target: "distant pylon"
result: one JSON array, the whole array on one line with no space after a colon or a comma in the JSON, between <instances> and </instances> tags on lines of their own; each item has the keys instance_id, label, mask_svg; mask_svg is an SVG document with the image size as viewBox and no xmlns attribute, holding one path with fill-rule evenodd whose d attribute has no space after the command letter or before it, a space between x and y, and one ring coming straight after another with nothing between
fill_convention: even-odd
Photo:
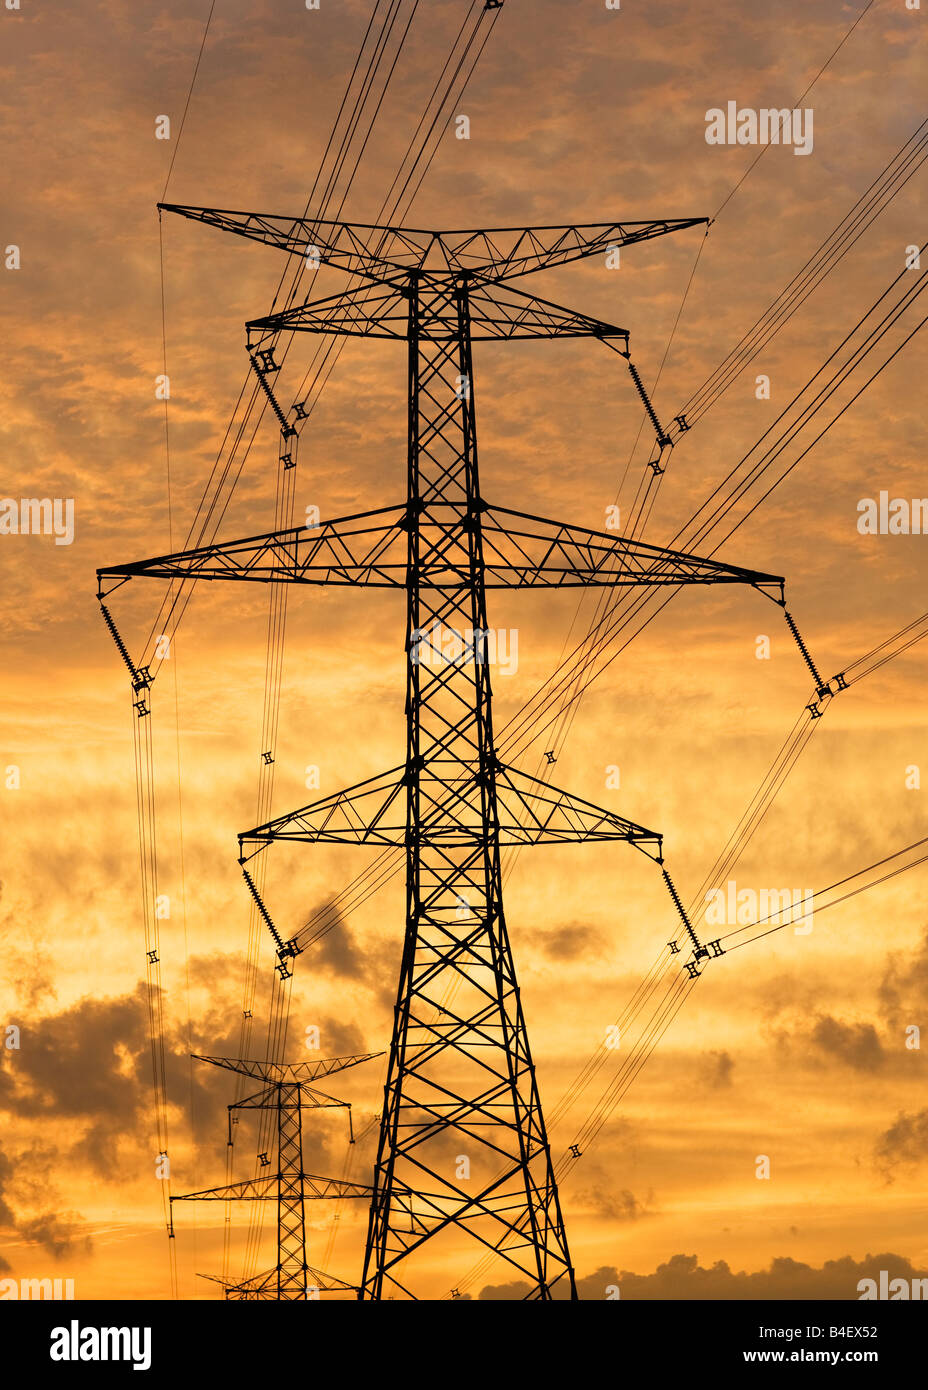
<instances>
[{"instance_id":1,"label":"distant pylon","mask_svg":"<svg viewBox=\"0 0 928 1390\"><path fill-rule=\"evenodd\" d=\"M232 1145L232 1112L237 1109L272 1110L276 1112L277 1170L248 1181L170 1198L174 1201L277 1200L278 1258L274 1268L239 1281L204 1275L224 1286L226 1299L284 1301L315 1299L323 1291L354 1291L357 1287L308 1265L306 1255L305 1200L328 1198L370 1198L370 1186L310 1175L304 1172L302 1146L302 1109L347 1107L350 1142L354 1143L350 1104L317 1091L311 1083L323 1077L365 1061L379 1054L363 1055L321 1060L314 1063L278 1064L199 1055L196 1059L266 1083L262 1090L229 1106L229 1141ZM266 1154L258 1158L270 1167Z\"/></svg>"}]
</instances>

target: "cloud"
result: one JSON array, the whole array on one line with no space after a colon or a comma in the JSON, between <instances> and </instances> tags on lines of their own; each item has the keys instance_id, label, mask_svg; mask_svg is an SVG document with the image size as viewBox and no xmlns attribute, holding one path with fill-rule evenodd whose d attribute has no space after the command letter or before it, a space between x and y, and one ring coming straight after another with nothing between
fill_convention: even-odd
<instances>
[{"instance_id":1,"label":"cloud","mask_svg":"<svg viewBox=\"0 0 928 1390\"><path fill-rule=\"evenodd\" d=\"M0 1109L20 1120L55 1120L59 1134L68 1136L71 1145L54 1150L59 1159L66 1152L69 1163L89 1164L100 1177L114 1174L121 1143L139 1144L151 1102L151 1070L146 985L140 981L132 993L100 999L85 998L58 1013L22 1020L20 1050L9 1054L0 1074ZM182 1028L166 1026L164 1055L168 1097L190 1111L196 1143L210 1143L220 1131L226 1096L221 1081L211 1068L191 1068L189 1051L234 1055L239 1029L229 1030L229 1013L217 988L210 1013L201 1020L199 1035L206 1043L190 1042Z\"/></svg>"},{"instance_id":2,"label":"cloud","mask_svg":"<svg viewBox=\"0 0 928 1390\"><path fill-rule=\"evenodd\" d=\"M647 1200L642 1202L628 1188L615 1192L596 1187L581 1194L581 1200L586 1201L599 1215L618 1222L629 1222L638 1220L652 1213L652 1205L653 1194L649 1192Z\"/></svg>"},{"instance_id":3,"label":"cloud","mask_svg":"<svg viewBox=\"0 0 928 1390\"><path fill-rule=\"evenodd\" d=\"M104 999L86 998L62 1012L22 1024L20 1050L15 1053L15 1062L0 1072L0 1107L26 1117L53 1114L59 1117L92 1116L114 1135L133 1129L141 1100L140 1061L148 1044L143 984L133 994Z\"/></svg>"},{"instance_id":4,"label":"cloud","mask_svg":"<svg viewBox=\"0 0 928 1390\"><path fill-rule=\"evenodd\" d=\"M59 1212L53 1207L30 1216L20 1216L7 1199L7 1193L11 1186L28 1198L38 1193L46 1202L56 1194L51 1176L49 1154L34 1149L14 1158L0 1148L0 1225L21 1240L37 1243L57 1260L79 1245L88 1252L93 1244L87 1236L78 1241L76 1233L82 1218L78 1212ZM8 1262L0 1257L0 1271L11 1268Z\"/></svg>"},{"instance_id":5,"label":"cloud","mask_svg":"<svg viewBox=\"0 0 928 1390\"><path fill-rule=\"evenodd\" d=\"M811 1034L811 1040L819 1049L858 1070L871 1071L881 1067L885 1059L883 1048L875 1027L870 1023L845 1023L828 1015L822 1015L816 1021Z\"/></svg>"},{"instance_id":6,"label":"cloud","mask_svg":"<svg viewBox=\"0 0 928 1390\"><path fill-rule=\"evenodd\" d=\"M900 1113L895 1123L880 1135L875 1147L875 1161L889 1183L893 1181L895 1169L902 1167L914 1167L923 1163L928 1155L928 1107L912 1114Z\"/></svg>"},{"instance_id":7,"label":"cloud","mask_svg":"<svg viewBox=\"0 0 928 1390\"><path fill-rule=\"evenodd\" d=\"M773 1029L777 1042L787 1050L792 1061L800 1066L804 1061L817 1068L833 1062L863 1073L871 1073L884 1070L891 1061L898 1062L899 1048L893 1055L889 1048L890 1039L884 1036L876 1024L862 1020L845 1020L808 1005L808 1019L804 1007L795 1003L789 1010L790 1023Z\"/></svg>"},{"instance_id":8,"label":"cloud","mask_svg":"<svg viewBox=\"0 0 928 1390\"><path fill-rule=\"evenodd\" d=\"M713 1050L708 1053L709 1063L703 1072L704 1079L712 1089L724 1089L732 1086L732 1075L734 1068L734 1062L728 1050Z\"/></svg>"},{"instance_id":9,"label":"cloud","mask_svg":"<svg viewBox=\"0 0 928 1390\"><path fill-rule=\"evenodd\" d=\"M8 612L3 741L23 773L11 822L1 914L16 955L3 971L24 1033L24 1054L0 1062L5 1143L14 1155L37 1133L59 1145L55 1168L70 1204L90 1211L100 1187L125 1222L153 1201L151 1084L137 911L136 825L123 672L92 599L94 566L168 549L163 413L152 386L162 368L158 225L154 207L175 148L153 140L154 113L180 114L203 21L178 0L158 9L76 0L10 30L12 81L0 101L21 137L5 147L24 271L8 276L19 335L0 389L11 490L77 499L75 546L0 545ZM789 100L798 54L832 50L829 7L722 5L710 23L695 0L629 7L629 16L538 0L531 25L501 21L470 86L474 141L444 140L412 215L419 225L465 226L713 211L755 156L705 146L702 112L730 91L747 103ZM736 1207L754 1198L716 1158L710 1179L679 1160L776 1113L803 1120L801 1158L820 1173L851 1145L867 1153L891 1117L926 1103L915 1092L885 1093L905 1064L912 1088L922 1083L919 1054L893 1052L892 1017L915 1022L928 979L902 953L885 971L882 1017L857 998L880 985L884 953L921 937L925 916L912 876L826 915L811 939L771 938L699 986L691 1046L661 1045L640 1079L649 1175L663 1199L677 1174L699 1216L685 1248L707 1249L718 1185ZM918 121L918 46L881 47L875 8L840 60L868 35L870 59L822 87L821 161L771 150L715 226L631 247L617 275L595 261L525 282L539 294L628 326L640 372L650 382L674 333L655 403L662 420L681 407ZM754 594L695 590L620 657L610 637L565 749L563 782L598 801L606 763L622 762L622 809L679 845L681 883L712 861L807 688L801 658L783 631L769 664L753 660ZM207 585L188 610L176 649L190 940L210 963L191 967L193 1038L172 1023L185 1009L180 921L164 929L171 1143L187 1133L213 1149L198 1186L222 1180L225 1113L237 1080L185 1056L239 1051L246 936L234 858L235 832L252 823L267 597L262 585ZM862 548L855 526L856 497L884 485L915 495L926 436L918 404L928 339L919 339L740 533L724 558L797 574L796 615L827 671L884 636L925 555L893 541ZM257 0L214 18L170 191L171 201L299 212L363 30L359 5L329 6L324 44L307 43L306 9ZM216 458L225 539L272 526L278 437L268 412L231 502L250 445L220 447L246 368L241 322L267 309L283 263L276 252L166 216L164 238L175 546L181 544ZM622 477L623 512L650 475L642 448L632 457L640 403L615 355L580 341L477 348L484 488L500 502L598 527ZM570 1077L616 1015L614 996L665 936L664 916L623 849L591 846L518 855L509 905L543 1093ZM403 756L401 597L292 591L274 809L305 801L301 769L319 762L327 788L353 784ZM881 827L889 846L916 837L917 803L886 771L917 757L921 681L914 652L880 671L880 701L838 700L841 725L804 755L763 831L756 883L829 883L857 867L867 825ZM878 226L866 259L858 248L756 365L773 376L774 403L757 402L746 374L687 442L647 524L648 540L668 540L844 332L849 318L884 285L896 231ZM331 517L399 499L406 466L404 357L398 344L349 343L313 415L308 501ZM288 1056L305 1056L303 1025L322 1027L322 1055L387 1044L404 927L398 879L388 924L380 896L305 953L295 973ZM375 215L421 108L423 63L438 62L458 26L450 5L421 7L343 214L365 222ZM521 675L497 682L497 731L583 632L599 601L555 592L493 600L501 621L523 622ZM366 852L318 847L287 878L279 921L302 921L299 911L370 868ZM174 897L179 885L169 685L157 698L159 869ZM872 1167L823 1212L811 1181L793 1192L797 1221L833 1222L835 1251L849 1209L880 1231L897 1204L872 1202ZM782 958L796 974L785 989L796 1062L764 1077L764 986ZM157 612L162 588L130 585L113 597L114 613L134 652ZM636 1184L615 1123L604 1130L594 1191ZM315 344L302 334L275 382L285 406L295 398ZM262 1055L270 947L263 938L252 1055ZM101 1248L98 1275L118 1287L125 1271ZM894 204L903 222L918 211L915 180ZM879 1086L857 1084L883 1044ZM751 1257L763 1265L778 1251L771 1230ZM620 1223L636 1211L622 1193L611 1197ZM898 101L881 100L890 58ZM36 1188L29 1219L52 1202ZM347 284L334 270L319 297Z\"/></svg>"},{"instance_id":10,"label":"cloud","mask_svg":"<svg viewBox=\"0 0 928 1390\"><path fill-rule=\"evenodd\" d=\"M321 910L315 909L306 915L307 923L323 916L329 928L314 945L312 959L315 967L326 966L339 976L357 979L364 977L366 967L364 955L358 947L354 935L346 921L333 902L327 902Z\"/></svg>"},{"instance_id":11,"label":"cloud","mask_svg":"<svg viewBox=\"0 0 928 1390\"><path fill-rule=\"evenodd\" d=\"M604 1298L607 1285L618 1285L622 1299L719 1300L791 1300L822 1299L853 1300L858 1298L857 1283L863 1277L878 1278L880 1270L886 1270L891 1277L924 1277L904 1256L888 1253L868 1256L859 1262L848 1256L826 1261L820 1269L785 1257L774 1257L768 1268L754 1272L735 1272L722 1259L708 1268L700 1266L696 1255L677 1254L649 1275L640 1275L607 1267L579 1282L578 1289L581 1298Z\"/></svg>"},{"instance_id":12,"label":"cloud","mask_svg":"<svg viewBox=\"0 0 928 1390\"><path fill-rule=\"evenodd\" d=\"M879 990L879 1001L888 1026L894 1028L920 1022L924 1007L924 1001L928 994L928 928L926 928L920 947L914 952L893 952L889 954Z\"/></svg>"},{"instance_id":13,"label":"cloud","mask_svg":"<svg viewBox=\"0 0 928 1390\"><path fill-rule=\"evenodd\" d=\"M79 1248L89 1253L93 1245L90 1237L85 1235L78 1239L76 1232L82 1218L79 1213L73 1212L58 1213L51 1211L20 1222L17 1226L18 1234L27 1241L34 1241L55 1258L59 1259Z\"/></svg>"},{"instance_id":14,"label":"cloud","mask_svg":"<svg viewBox=\"0 0 928 1390\"><path fill-rule=\"evenodd\" d=\"M608 1290L618 1287L622 1300L816 1300L820 1299L855 1300L859 1297L857 1285L863 1277L878 1279L881 1271L886 1271L890 1278L924 1278L928 1271L916 1269L905 1257L891 1253L868 1255L858 1262L849 1256L827 1261L819 1269L785 1257L774 1258L767 1269L754 1272L734 1272L723 1259L708 1268L699 1265L698 1256L680 1253L658 1267L652 1274L642 1275L605 1266L576 1281L580 1300L603 1300L609 1296ZM480 1300L523 1300L530 1286L517 1280L509 1284L484 1286L479 1295ZM566 1290L554 1289L555 1298L566 1298Z\"/></svg>"},{"instance_id":15,"label":"cloud","mask_svg":"<svg viewBox=\"0 0 928 1390\"><path fill-rule=\"evenodd\" d=\"M547 957L557 960L575 960L596 950L601 942L601 934L595 929L585 924L570 924L557 927L544 933L539 933L537 938L538 944Z\"/></svg>"},{"instance_id":16,"label":"cloud","mask_svg":"<svg viewBox=\"0 0 928 1390\"><path fill-rule=\"evenodd\" d=\"M10 1228L15 1225L15 1218L12 1210L6 1200L5 1196L7 1185L12 1175L14 1166L12 1161L4 1151L0 1148L0 1227ZM0 1271L7 1270L11 1266L0 1256Z\"/></svg>"}]
</instances>

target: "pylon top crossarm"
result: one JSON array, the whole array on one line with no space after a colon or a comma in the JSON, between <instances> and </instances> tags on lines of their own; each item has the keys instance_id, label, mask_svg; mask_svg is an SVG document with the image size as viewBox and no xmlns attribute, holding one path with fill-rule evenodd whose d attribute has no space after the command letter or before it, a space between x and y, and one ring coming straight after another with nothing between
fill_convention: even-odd
<instances>
[{"instance_id":1,"label":"pylon top crossarm","mask_svg":"<svg viewBox=\"0 0 928 1390\"><path fill-rule=\"evenodd\" d=\"M438 231L373 224L354 224L259 213L159 203L158 208L306 258L311 255L321 265L329 265L376 282L390 282L416 268L467 275L488 282L512 278L695 226L709 223L707 218L661 219L590 224Z\"/></svg>"},{"instance_id":2,"label":"pylon top crossarm","mask_svg":"<svg viewBox=\"0 0 928 1390\"><path fill-rule=\"evenodd\" d=\"M206 1056L192 1054L195 1059L250 1077L260 1079L270 1083L297 1082L306 1083L383 1055L379 1052L338 1058L321 1059L313 1062L287 1063L275 1063L244 1059Z\"/></svg>"}]
</instances>

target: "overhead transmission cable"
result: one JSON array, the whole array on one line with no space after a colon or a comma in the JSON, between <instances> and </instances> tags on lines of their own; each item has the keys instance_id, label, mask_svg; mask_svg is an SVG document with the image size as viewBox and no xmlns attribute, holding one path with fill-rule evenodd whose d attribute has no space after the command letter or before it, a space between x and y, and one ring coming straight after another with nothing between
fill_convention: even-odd
<instances>
[{"instance_id":1,"label":"overhead transmission cable","mask_svg":"<svg viewBox=\"0 0 928 1390\"><path fill-rule=\"evenodd\" d=\"M736 502L772 468L802 427L806 427L843 381L850 377L925 287L926 272L922 272L917 283L908 288L876 327L869 330L798 417L798 422L784 430L755 466L749 460L806 393L873 314L901 277L897 276L888 290L881 294L757 442L670 541L671 546L693 544L692 534L703 540L722 525ZM585 638L574 649L569 658L548 678L500 731L496 742L501 753L520 755L561 716L555 702L564 691L574 688L573 699L604 671L679 592L673 587L656 600L632 590L615 615L608 613L593 632L592 642ZM370 892L390 877L401 856L389 849L377 857L347 888L303 926L294 938L301 947L317 941L337 919L367 900ZM883 362L852 399L856 400L922 326L921 322ZM698 520L726 483L730 486L709 520ZM606 649L635 618L638 624L622 644L610 652ZM745 522L750 510L715 544L712 554ZM812 443L818 442L853 402L847 402ZM796 465L795 461L780 473L773 486L777 486ZM810 444L799 457L808 455Z\"/></svg>"},{"instance_id":2,"label":"overhead transmission cable","mask_svg":"<svg viewBox=\"0 0 928 1390\"><path fill-rule=\"evenodd\" d=\"M268 1055L276 1058L281 1055L281 1050L285 1045L287 1020L287 1016L289 1008L289 984L283 990L278 987L276 977L273 978L272 984L271 1009L269 1015L269 1028L267 1048ZM257 1220L252 1222L252 1238L250 1242L246 1260L246 1275L256 1259L257 1251L258 1236L260 1232L260 1214L256 1213ZM440 100L437 110L436 115L433 119L430 127L428 133L430 135L439 116L442 112L447 99L447 92ZM462 28L452 47L452 57L458 46L461 35L464 31L467 22L467 18L472 14L476 5L472 3L465 19L465 24ZM452 79L452 83L457 78L464 60L469 52L470 46L470 42L465 48L465 50L455 69ZM306 400L305 395L300 407L302 418L307 418L312 411L305 409ZM355 169L352 173L352 178L357 168L357 164L367 145L367 137L365 137L358 158L355 163ZM415 170L418 159L418 155L413 159L410 169L410 174ZM471 75L476 59L471 65L470 70L465 78L464 86ZM343 206L346 191L335 217L341 216L341 206ZM335 184L334 179L330 179L328 187L330 189L334 188ZM375 111L375 117L382 101L382 94ZM395 58L390 70L391 76L396 64L396 60ZM428 161L427 167L435 153L435 149L433 149ZM493 14L492 25L498 16L498 12ZM478 26L481 21L483 16L483 11L478 18ZM405 33L408 32L409 25L408 22L403 36L405 40ZM432 93L439 88L441 78ZM446 63L444 71L447 71L449 59ZM479 52L482 52L483 46L482 44L477 56L479 59ZM410 142L410 150L413 146L413 142ZM302 386L299 394L303 394ZM428 103L426 109L426 114L428 111ZM418 129L421 129L421 121ZM257 1230L258 1235L254 1234ZM463 91L463 85L460 90ZM409 180L407 176L407 185Z\"/></svg>"},{"instance_id":3,"label":"overhead transmission cable","mask_svg":"<svg viewBox=\"0 0 928 1390\"><path fill-rule=\"evenodd\" d=\"M680 1011L701 977L676 974L659 997L646 1027L615 1075L609 1080L596 1105L555 1167L555 1176L560 1187L564 1184L583 1155L597 1139L646 1062ZM928 862L928 837L903 848L815 893L815 912L824 911ZM484 1256L456 1285L455 1295L467 1289L484 1276L498 1255L494 1251ZM785 929L798 919L788 915L785 920L736 944L745 945ZM834 890L861 879L857 886L834 898L826 897ZM725 940L771 919L764 918L721 939ZM874 877L874 872L889 864L896 867ZM509 1240L502 1240L497 1248L502 1249ZM926 850L912 858L914 850ZM898 863L907 856L906 862Z\"/></svg>"}]
</instances>

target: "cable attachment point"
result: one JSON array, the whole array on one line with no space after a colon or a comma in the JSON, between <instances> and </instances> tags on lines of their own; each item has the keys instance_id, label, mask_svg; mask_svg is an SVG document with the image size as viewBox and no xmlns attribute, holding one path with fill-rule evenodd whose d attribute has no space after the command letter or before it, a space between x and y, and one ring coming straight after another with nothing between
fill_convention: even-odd
<instances>
[{"instance_id":1,"label":"cable attachment point","mask_svg":"<svg viewBox=\"0 0 928 1390\"><path fill-rule=\"evenodd\" d=\"M815 693L819 700L828 698L832 695L829 687L822 679L799 632L798 628L792 616L784 606L784 616L815 683ZM818 715L812 717L819 717L821 711Z\"/></svg>"},{"instance_id":2,"label":"cable attachment point","mask_svg":"<svg viewBox=\"0 0 928 1390\"><path fill-rule=\"evenodd\" d=\"M827 683L823 691L818 692L819 699L824 699L826 695L831 698L841 691L848 688L848 682L844 673L840 672L835 675ZM821 718L824 712L817 700L813 700L806 707L813 719Z\"/></svg>"},{"instance_id":3,"label":"cable attachment point","mask_svg":"<svg viewBox=\"0 0 928 1390\"><path fill-rule=\"evenodd\" d=\"M662 476L666 470L666 461L673 447L673 442L668 437L663 440L658 440L659 447L659 451L656 457L649 460L649 466L655 476Z\"/></svg>"}]
</instances>

